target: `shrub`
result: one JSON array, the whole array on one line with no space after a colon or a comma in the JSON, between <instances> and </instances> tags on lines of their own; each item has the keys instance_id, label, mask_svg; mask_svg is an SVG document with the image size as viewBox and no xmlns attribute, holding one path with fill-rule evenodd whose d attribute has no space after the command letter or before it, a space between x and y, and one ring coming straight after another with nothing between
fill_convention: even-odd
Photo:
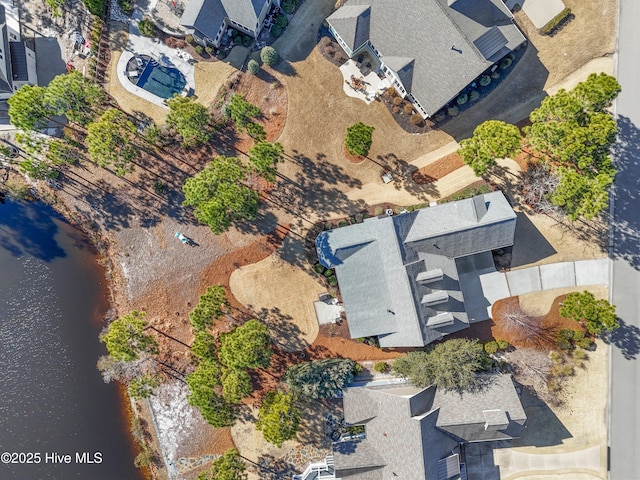
<instances>
[{"instance_id":1,"label":"shrub","mask_svg":"<svg viewBox=\"0 0 640 480\"><path fill-rule=\"evenodd\" d=\"M468 100L468 95L465 93L457 97L456 102L459 105L464 105Z\"/></svg>"},{"instance_id":2,"label":"shrub","mask_svg":"<svg viewBox=\"0 0 640 480\"><path fill-rule=\"evenodd\" d=\"M242 42L243 46L248 47L246 48L250 47L254 40L251 36L247 35L243 35L242 40Z\"/></svg>"},{"instance_id":3,"label":"shrub","mask_svg":"<svg viewBox=\"0 0 640 480\"><path fill-rule=\"evenodd\" d=\"M586 337L576 342L576 345L581 348L587 350L591 350L593 344L592 343L590 339Z\"/></svg>"},{"instance_id":4,"label":"shrub","mask_svg":"<svg viewBox=\"0 0 640 480\"><path fill-rule=\"evenodd\" d=\"M401 106L403 102L403 100L401 97L397 96L398 97L394 97L392 101L393 105L397 106Z\"/></svg>"},{"instance_id":5,"label":"shrub","mask_svg":"<svg viewBox=\"0 0 640 480\"><path fill-rule=\"evenodd\" d=\"M332 42L331 38L327 36L323 36L320 41L320 43L323 47L327 47L332 44Z\"/></svg>"},{"instance_id":6,"label":"shrub","mask_svg":"<svg viewBox=\"0 0 640 480\"><path fill-rule=\"evenodd\" d=\"M480 95L478 91L476 90L472 90L469 95L469 99L472 103L480 98Z\"/></svg>"},{"instance_id":7,"label":"shrub","mask_svg":"<svg viewBox=\"0 0 640 480\"><path fill-rule=\"evenodd\" d=\"M576 349L572 351L572 358L579 361L588 359L588 355L584 350L580 349Z\"/></svg>"},{"instance_id":8,"label":"shrub","mask_svg":"<svg viewBox=\"0 0 640 480\"><path fill-rule=\"evenodd\" d=\"M447 110L447 114L453 117L457 116L459 113L459 109L456 107L449 107Z\"/></svg>"},{"instance_id":9,"label":"shrub","mask_svg":"<svg viewBox=\"0 0 640 480\"><path fill-rule=\"evenodd\" d=\"M326 269L324 272L324 276L327 277L334 276L334 271L331 269Z\"/></svg>"},{"instance_id":10,"label":"shrub","mask_svg":"<svg viewBox=\"0 0 640 480\"><path fill-rule=\"evenodd\" d=\"M329 55L333 55L336 51L334 47L331 45L330 45L325 48L325 53ZM273 27L272 29L272 34L273 32Z\"/></svg>"},{"instance_id":11,"label":"shrub","mask_svg":"<svg viewBox=\"0 0 640 480\"><path fill-rule=\"evenodd\" d=\"M403 108L403 110L405 114L410 115L413 113L413 107L410 103L406 103Z\"/></svg>"},{"instance_id":12,"label":"shrub","mask_svg":"<svg viewBox=\"0 0 640 480\"><path fill-rule=\"evenodd\" d=\"M585 338L585 334L583 330L577 329L575 330L573 330L572 337L573 341L576 342L577 342Z\"/></svg>"},{"instance_id":13,"label":"shrub","mask_svg":"<svg viewBox=\"0 0 640 480\"><path fill-rule=\"evenodd\" d=\"M424 125L423 124L423 120L422 116L418 113L416 113L411 116L410 121L413 125L420 126Z\"/></svg>"},{"instance_id":14,"label":"shrub","mask_svg":"<svg viewBox=\"0 0 640 480\"><path fill-rule=\"evenodd\" d=\"M104 0L83 0L83 2L89 11L94 15L98 17L102 17L104 13Z\"/></svg>"},{"instance_id":15,"label":"shrub","mask_svg":"<svg viewBox=\"0 0 640 480\"><path fill-rule=\"evenodd\" d=\"M195 44L193 35L189 34L185 36L185 40L188 44L193 45Z\"/></svg>"},{"instance_id":16,"label":"shrub","mask_svg":"<svg viewBox=\"0 0 640 480\"><path fill-rule=\"evenodd\" d=\"M327 278L327 283L330 284L328 285L333 287L336 286L338 283L337 278L334 276L332 276Z\"/></svg>"},{"instance_id":17,"label":"shrub","mask_svg":"<svg viewBox=\"0 0 640 480\"><path fill-rule=\"evenodd\" d=\"M546 35L553 33L556 29L563 25L569 18L571 14L571 8L566 8L561 12L543 27L542 26L541 32Z\"/></svg>"},{"instance_id":18,"label":"shrub","mask_svg":"<svg viewBox=\"0 0 640 480\"><path fill-rule=\"evenodd\" d=\"M557 334L559 340L560 339L564 339L570 341L574 340L573 339L574 331L570 329L560 329Z\"/></svg>"},{"instance_id":19,"label":"shrub","mask_svg":"<svg viewBox=\"0 0 640 480\"><path fill-rule=\"evenodd\" d=\"M479 84L482 86L488 86L491 82L491 77L487 75L482 75L479 80Z\"/></svg>"},{"instance_id":20,"label":"shrub","mask_svg":"<svg viewBox=\"0 0 640 480\"><path fill-rule=\"evenodd\" d=\"M275 24L281 28L285 28L287 26L288 22L286 15L280 15L276 18L275 23Z\"/></svg>"},{"instance_id":21,"label":"shrub","mask_svg":"<svg viewBox=\"0 0 640 480\"><path fill-rule=\"evenodd\" d=\"M323 274L325 270L325 268L322 264L318 263L316 263L313 267L314 271L319 274Z\"/></svg>"},{"instance_id":22,"label":"shrub","mask_svg":"<svg viewBox=\"0 0 640 480\"><path fill-rule=\"evenodd\" d=\"M390 96L390 97L394 97L398 94L393 86L389 86L386 90L386 94Z\"/></svg>"},{"instance_id":23,"label":"shrub","mask_svg":"<svg viewBox=\"0 0 640 480\"><path fill-rule=\"evenodd\" d=\"M205 49L206 53L210 55L213 55L214 51L213 47L209 46L206 46Z\"/></svg>"},{"instance_id":24,"label":"shrub","mask_svg":"<svg viewBox=\"0 0 640 480\"><path fill-rule=\"evenodd\" d=\"M260 65L259 64L256 60L250 59L247 65L247 71L253 75L257 75L260 69Z\"/></svg>"},{"instance_id":25,"label":"shrub","mask_svg":"<svg viewBox=\"0 0 640 480\"><path fill-rule=\"evenodd\" d=\"M395 114L397 114L401 112L401 111L400 107L396 106L393 106L392 111Z\"/></svg>"},{"instance_id":26,"label":"shrub","mask_svg":"<svg viewBox=\"0 0 640 480\"><path fill-rule=\"evenodd\" d=\"M298 5L298 0L283 0L281 5L284 12L288 14L292 14L296 9Z\"/></svg>"},{"instance_id":27,"label":"shrub","mask_svg":"<svg viewBox=\"0 0 640 480\"><path fill-rule=\"evenodd\" d=\"M273 25L270 32L271 34L274 38L278 38L282 35L283 31L283 30L280 26L276 25Z\"/></svg>"},{"instance_id":28,"label":"shrub","mask_svg":"<svg viewBox=\"0 0 640 480\"><path fill-rule=\"evenodd\" d=\"M494 80L496 80L500 78L500 73L497 71L495 71L491 73L491 78Z\"/></svg>"},{"instance_id":29,"label":"shrub","mask_svg":"<svg viewBox=\"0 0 640 480\"><path fill-rule=\"evenodd\" d=\"M144 19L139 22L139 28L140 34L147 37L151 37L155 35L156 33L156 27L152 20L146 19Z\"/></svg>"},{"instance_id":30,"label":"shrub","mask_svg":"<svg viewBox=\"0 0 640 480\"><path fill-rule=\"evenodd\" d=\"M273 66L277 64L279 60L279 56L277 52L272 46L266 46L262 48L260 53L260 57L263 63L269 66Z\"/></svg>"},{"instance_id":31,"label":"shrub","mask_svg":"<svg viewBox=\"0 0 640 480\"><path fill-rule=\"evenodd\" d=\"M347 132L345 140L345 146L350 155L362 156L366 156L369 152L372 142L372 134L374 130L374 127L366 125L361 122L359 122L347 128Z\"/></svg>"},{"instance_id":32,"label":"shrub","mask_svg":"<svg viewBox=\"0 0 640 480\"><path fill-rule=\"evenodd\" d=\"M350 359L336 358L320 360L296 364L288 368L284 376L284 380L291 390L297 394L313 399L324 398L334 398L340 395L342 388L352 381L354 373L358 373L356 363Z\"/></svg>"},{"instance_id":33,"label":"shrub","mask_svg":"<svg viewBox=\"0 0 640 480\"><path fill-rule=\"evenodd\" d=\"M562 350L567 350L571 349L571 342L568 340L564 338L560 337L559 336L556 342L557 347Z\"/></svg>"},{"instance_id":34,"label":"shrub","mask_svg":"<svg viewBox=\"0 0 640 480\"><path fill-rule=\"evenodd\" d=\"M497 345L500 350L507 350L510 346L510 345L507 341L502 339L497 339L499 340L496 340Z\"/></svg>"},{"instance_id":35,"label":"shrub","mask_svg":"<svg viewBox=\"0 0 640 480\"><path fill-rule=\"evenodd\" d=\"M484 349L486 353L490 355L496 353L498 349L498 345L497 342L492 340L484 344Z\"/></svg>"},{"instance_id":36,"label":"shrub","mask_svg":"<svg viewBox=\"0 0 640 480\"><path fill-rule=\"evenodd\" d=\"M338 222L338 227L343 227L348 226L348 222L344 221L346 220L342 220Z\"/></svg>"},{"instance_id":37,"label":"shrub","mask_svg":"<svg viewBox=\"0 0 640 480\"><path fill-rule=\"evenodd\" d=\"M202 56L204 50L202 46L200 45L196 45L194 49L197 54L201 56Z\"/></svg>"},{"instance_id":38,"label":"shrub","mask_svg":"<svg viewBox=\"0 0 640 480\"><path fill-rule=\"evenodd\" d=\"M354 363L353 370L353 374L356 375L362 373L363 369L362 365L358 364L359 363Z\"/></svg>"},{"instance_id":39,"label":"shrub","mask_svg":"<svg viewBox=\"0 0 640 480\"><path fill-rule=\"evenodd\" d=\"M499 69L501 70L505 70L511 66L512 62L512 60L508 57L506 57L502 59L499 64Z\"/></svg>"},{"instance_id":40,"label":"shrub","mask_svg":"<svg viewBox=\"0 0 640 480\"><path fill-rule=\"evenodd\" d=\"M389 371L390 370L390 366L385 362L381 361L374 363L374 370L377 372L381 373L385 373Z\"/></svg>"}]
</instances>

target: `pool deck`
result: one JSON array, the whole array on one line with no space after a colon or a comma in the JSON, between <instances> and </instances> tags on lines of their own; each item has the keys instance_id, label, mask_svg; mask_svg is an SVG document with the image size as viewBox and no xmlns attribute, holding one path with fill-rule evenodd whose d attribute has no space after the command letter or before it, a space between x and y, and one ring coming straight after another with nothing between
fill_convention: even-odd
<instances>
[{"instance_id":1,"label":"pool deck","mask_svg":"<svg viewBox=\"0 0 640 480\"><path fill-rule=\"evenodd\" d=\"M128 43L120 57L117 64L117 76L121 84L127 91L163 108L168 108L164 99L153 94L133 84L127 77L125 73L129 60L137 54L144 54L148 55L164 66L177 68L184 76L186 80L185 89L195 90L195 78L194 71L195 67L186 60L187 54L181 50L169 47L157 39L142 36L139 32L138 23L146 14L136 6L129 23L129 36Z\"/></svg>"}]
</instances>

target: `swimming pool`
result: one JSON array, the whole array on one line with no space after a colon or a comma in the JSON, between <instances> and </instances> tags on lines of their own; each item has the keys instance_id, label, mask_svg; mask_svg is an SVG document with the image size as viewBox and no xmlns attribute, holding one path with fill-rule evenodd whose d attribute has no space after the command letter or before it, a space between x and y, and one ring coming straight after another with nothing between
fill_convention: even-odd
<instances>
[{"instance_id":1,"label":"swimming pool","mask_svg":"<svg viewBox=\"0 0 640 480\"><path fill-rule=\"evenodd\" d=\"M136 85L141 88L159 97L167 99L172 97L176 94L180 94L186 85L186 80L183 74L177 68L163 66L153 59L148 59Z\"/></svg>"}]
</instances>

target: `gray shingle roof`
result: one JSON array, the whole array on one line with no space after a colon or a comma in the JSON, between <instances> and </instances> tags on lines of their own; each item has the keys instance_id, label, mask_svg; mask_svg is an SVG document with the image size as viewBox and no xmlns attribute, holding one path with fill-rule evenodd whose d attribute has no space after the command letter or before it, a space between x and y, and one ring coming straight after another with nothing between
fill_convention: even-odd
<instances>
[{"instance_id":1,"label":"gray shingle roof","mask_svg":"<svg viewBox=\"0 0 640 480\"><path fill-rule=\"evenodd\" d=\"M194 28L213 40L219 30L225 18L228 18L251 29L255 30L258 18L267 0L189 0L180 20L181 25L187 27Z\"/></svg>"},{"instance_id":2,"label":"gray shingle roof","mask_svg":"<svg viewBox=\"0 0 640 480\"><path fill-rule=\"evenodd\" d=\"M382 347L399 347L422 346L442 337L442 333L450 333L467 327L469 322L456 259L507 246L513 243L516 216L501 191L483 195L480 201L471 199L445 204L391 217L385 216L367 219L362 223L323 232L316 238L316 247L320 262L327 267L335 268L352 338L377 335ZM452 313L453 325L428 327L429 319L444 312ZM447 301L435 304L422 304L423 297L441 291L447 294ZM427 280L421 279L424 273L431 270L441 271L442 275ZM476 263L470 259L460 264L472 270Z\"/></svg>"},{"instance_id":3,"label":"gray shingle roof","mask_svg":"<svg viewBox=\"0 0 640 480\"><path fill-rule=\"evenodd\" d=\"M382 55L382 60L386 65L389 57L410 58L415 60L410 77L413 83L407 88L430 115L435 113L499 58L520 45L526 39L512 22L512 16L501 0L458 0L449 7L449 0L350 0L326 19L347 43L356 34L354 25L339 21L344 17L342 9L368 6L372 7L368 38ZM485 58L473 43L495 26L499 28L507 43L489 58ZM495 41L489 44L496 47Z\"/></svg>"},{"instance_id":4,"label":"gray shingle roof","mask_svg":"<svg viewBox=\"0 0 640 480\"><path fill-rule=\"evenodd\" d=\"M469 432L478 432L479 426L484 431L486 409L503 411L501 418L508 418L513 431L521 431L526 418L510 375L491 374L483 376L486 387L478 392L463 395L444 393L432 386L423 390L406 384L344 388L343 403L345 421L352 424L365 424L366 440L334 443L334 461L336 477L356 480L439 479L444 472L455 472L453 455L460 441L470 441L483 440L480 435L462 438L448 430L467 426ZM489 416L500 416L495 412L488 412ZM502 439L508 439L507 435L503 433Z\"/></svg>"},{"instance_id":5,"label":"gray shingle roof","mask_svg":"<svg viewBox=\"0 0 640 480\"><path fill-rule=\"evenodd\" d=\"M2 36L2 60L0 60L0 92L5 93L9 93L13 92L12 85L12 80L11 61L6 20L6 15L4 6L0 5L0 33Z\"/></svg>"},{"instance_id":6,"label":"gray shingle roof","mask_svg":"<svg viewBox=\"0 0 640 480\"><path fill-rule=\"evenodd\" d=\"M370 29L371 8L367 5L347 5L337 10L327 18L337 31L339 31L342 39L349 47L353 51L364 44L369 39Z\"/></svg>"},{"instance_id":7,"label":"gray shingle roof","mask_svg":"<svg viewBox=\"0 0 640 480\"><path fill-rule=\"evenodd\" d=\"M510 375L481 375L481 382L485 386L477 391L460 393L437 389L434 400L434 404L438 405L440 409L437 427L458 439L468 442L517 438L522 434L524 424L527 418ZM492 428L503 423L504 419L508 420L506 428Z\"/></svg>"}]
</instances>

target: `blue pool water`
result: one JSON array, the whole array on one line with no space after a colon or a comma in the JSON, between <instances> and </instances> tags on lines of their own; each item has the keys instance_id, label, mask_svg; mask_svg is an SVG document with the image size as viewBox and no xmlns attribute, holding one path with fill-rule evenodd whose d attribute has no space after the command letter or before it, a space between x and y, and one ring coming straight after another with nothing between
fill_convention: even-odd
<instances>
[{"instance_id":1,"label":"blue pool water","mask_svg":"<svg viewBox=\"0 0 640 480\"><path fill-rule=\"evenodd\" d=\"M186 80L183 74L177 68L163 66L158 64L154 60L150 60L147 64L138 81L137 86L159 97L167 99L172 97L176 94L180 94L186 85Z\"/></svg>"}]
</instances>

